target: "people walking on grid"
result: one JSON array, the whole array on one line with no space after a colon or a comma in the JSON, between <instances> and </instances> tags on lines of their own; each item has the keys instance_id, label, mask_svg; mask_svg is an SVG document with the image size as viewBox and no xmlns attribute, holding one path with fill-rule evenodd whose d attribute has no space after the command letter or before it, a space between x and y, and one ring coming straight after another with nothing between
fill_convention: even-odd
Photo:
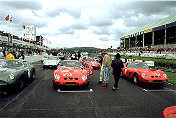
<instances>
[{"instance_id":1,"label":"people walking on grid","mask_svg":"<svg viewBox=\"0 0 176 118\"><path fill-rule=\"evenodd\" d=\"M113 60L111 65L113 69L113 73L112 73L114 76L115 83L113 87L113 89L114 91L119 89L118 86L118 84L121 72L121 68L125 67L124 66L122 60L120 60L120 55L118 52L115 56L115 59Z\"/></svg>"}]
</instances>

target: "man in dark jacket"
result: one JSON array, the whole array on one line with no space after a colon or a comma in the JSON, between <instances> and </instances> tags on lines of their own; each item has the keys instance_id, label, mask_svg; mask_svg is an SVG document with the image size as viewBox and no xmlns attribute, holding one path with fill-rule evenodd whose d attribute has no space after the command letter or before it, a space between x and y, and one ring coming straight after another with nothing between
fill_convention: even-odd
<instances>
[{"instance_id":1,"label":"man in dark jacket","mask_svg":"<svg viewBox=\"0 0 176 118\"><path fill-rule=\"evenodd\" d=\"M113 60L111 65L113 69L113 72L115 83L113 87L113 90L118 90L118 84L121 72L121 68L125 67L124 66L123 63L120 59L120 54L118 53L115 55L115 59Z\"/></svg>"}]
</instances>

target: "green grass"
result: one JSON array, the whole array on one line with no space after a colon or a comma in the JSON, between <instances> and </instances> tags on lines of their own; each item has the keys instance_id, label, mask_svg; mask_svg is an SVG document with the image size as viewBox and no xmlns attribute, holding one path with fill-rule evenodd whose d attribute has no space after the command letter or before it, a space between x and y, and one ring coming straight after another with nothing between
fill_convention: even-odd
<instances>
[{"instance_id":1,"label":"green grass","mask_svg":"<svg viewBox=\"0 0 176 118\"><path fill-rule=\"evenodd\" d=\"M173 84L176 85L176 73L164 72L167 74L168 78L168 82Z\"/></svg>"}]
</instances>

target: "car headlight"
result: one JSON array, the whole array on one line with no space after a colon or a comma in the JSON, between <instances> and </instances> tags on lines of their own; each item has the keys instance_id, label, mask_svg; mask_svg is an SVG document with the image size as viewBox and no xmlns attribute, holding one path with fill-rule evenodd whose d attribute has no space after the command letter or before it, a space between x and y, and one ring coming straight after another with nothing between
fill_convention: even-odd
<instances>
[{"instance_id":1,"label":"car headlight","mask_svg":"<svg viewBox=\"0 0 176 118\"><path fill-rule=\"evenodd\" d=\"M57 82L60 78L61 77L57 74L56 75L55 73L54 78Z\"/></svg>"},{"instance_id":2,"label":"car headlight","mask_svg":"<svg viewBox=\"0 0 176 118\"><path fill-rule=\"evenodd\" d=\"M145 73L142 73L142 77L145 79L147 79L147 77Z\"/></svg>"},{"instance_id":3,"label":"car headlight","mask_svg":"<svg viewBox=\"0 0 176 118\"><path fill-rule=\"evenodd\" d=\"M87 79L87 75L83 75L82 77L83 81L86 81Z\"/></svg>"},{"instance_id":4,"label":"car headlight","mask_svg":"<svg viewBox=\"0 0 176 118\"><path fill-rule=\"evenodd\" d=\"M16 77L13 76L15 75L11 73L9 76L11 81L12 80Z\"/></svg>"},{"instance_id":5,"label":"car headlight","mask_svg":"<svg viewBox=\"0 0 176 118\"><path fill-rule=\"evenodd\" d=\"M169 77L165 74L162 75L167 79Z\"/></svg>"}]
</instances>

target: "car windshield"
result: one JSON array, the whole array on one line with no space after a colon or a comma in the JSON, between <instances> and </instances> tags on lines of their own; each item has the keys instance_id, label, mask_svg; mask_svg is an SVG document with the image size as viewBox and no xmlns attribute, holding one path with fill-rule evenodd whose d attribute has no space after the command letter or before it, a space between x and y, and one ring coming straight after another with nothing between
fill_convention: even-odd
<instances>
[{"instance_id":1,"label":"car windshield","mask_svg":"<svg viewBox=\"0 0 176 118\"><path fill-rule=\"evenodd\" d=\"M144 63L135 62L131 63L128 63L127 67L132 68L149 68L147 64L148 63Z\"/></svg>"},{"instance_id":2,"label":"car windshield","mask_svg":"<svg viewBox=\"0 0 176 118\"><path fill-rule=\"evenodd\" d=\"M87 61L96 61L93 59L87 59Z\"/></svg>"},{"instance_id":3,"label":"car windshield","mask_svg":"<svg viewBox=\"0 0 176 118\"><path fill-rule=\"evenodd\" d=\"M7 68L17 67L21 67L23 65L21 61L17 60L7 60L2 62L2 67Z\"/></svg>"},{"instance_id":4,"label":"car windshield","mask_svg":"<svg viewBox=\"0 0 176 118\"><path fill-rule=\"evenodd\" d=\"M76 61L64 61L61 63L61 67L70 67L81 68L82 66L82 64L80 62Z\"/></svg>"}]
</instances>

